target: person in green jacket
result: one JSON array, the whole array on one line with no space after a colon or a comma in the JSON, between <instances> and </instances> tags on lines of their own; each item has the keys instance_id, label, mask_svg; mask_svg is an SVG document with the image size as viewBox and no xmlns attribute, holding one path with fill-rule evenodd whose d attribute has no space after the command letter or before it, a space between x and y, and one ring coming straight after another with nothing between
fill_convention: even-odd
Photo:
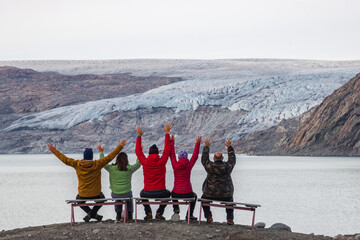
<instances>
[{"instance_id":1,"label":"person in green jacket","mask_svg":"<svg viewBox=\"0 0 360 240\"><path fill-rule=\"evenodd\" d=\"M133 202L132 197L133 197L131 189L131 182L132 174L142 166L137 158L135 165L129 165L127 153L122 152L117 155L115 164L108 164L104 167L109 173L110 184L110 188L112 191L111 196L114 198L126 198L130 197L132 199L127 202L127 211L128 220L133 220ZM122 209L122 205L115 205L116 218L117 222L121 220ZM104 158L104 148L99 144L96 146L100 153L100 158Z\"/></svg>"}]
</instances>

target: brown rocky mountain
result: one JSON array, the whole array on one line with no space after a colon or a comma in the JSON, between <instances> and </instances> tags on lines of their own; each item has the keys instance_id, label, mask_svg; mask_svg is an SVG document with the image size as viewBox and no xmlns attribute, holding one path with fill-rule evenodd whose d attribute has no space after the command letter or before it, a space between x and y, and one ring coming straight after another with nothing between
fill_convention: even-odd
<instances>
[{"instance_id":1,"label":"brown rocky mountain","mask_svg":"<svg viewBox=\"0 0 360 240\"><path fill-rule=\"evenodd\" d=\"M269 129L251 134L244 138L238 145L242 147L246 153L269 155L298 155L339 156L360 156L360 73L329 96L325 98L321 104L313 108L299 117L282 121L280 124Z\"/></svg>"},{"instance_id":2,"label":"brown rocky mountain","mask_svg":"<svg viewBox=\"0 0 360 240\"><path fill-rule=\"evenodd\" d=\"M89 101L126 96L147 91L165 84L169 84L181 80L181 78L155 77L137 77L126 74L104 75L87 74L77 75L64 75L53 72L38 72L31 69L23 69L5 66L7 67L0 67L0 100L2 104L0 106L0 113L5 114L32 113L51 109L58 107L83 103Z\"/></svg>"}]
</instances>

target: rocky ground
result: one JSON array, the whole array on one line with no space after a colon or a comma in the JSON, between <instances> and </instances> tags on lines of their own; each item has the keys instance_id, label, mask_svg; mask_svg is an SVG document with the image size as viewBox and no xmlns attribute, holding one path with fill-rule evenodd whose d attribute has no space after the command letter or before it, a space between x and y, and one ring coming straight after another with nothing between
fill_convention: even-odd
<instances>
[{"instance_id":1,"label":"rocky ground","mask_svg":"<svg viewBox=\"0 0 360 240\"><path fill-rule=\"evenodd\" d=\"M197 239L250 240L308 240L329 240L334 238L328 236L309 234L293 233L289 231L268 228L251 230L250 226L236 225L230 226L223 223L202 224L192 223L188 225L185 221L176 222L166 221L140 221L136 225L133 220L129 223L117 223L112 220L107 220L102 222L77 223L71 227L69 223L57 224L4 231L0 233L0 239L85 239L155 239ZM346 236L342 239L355 239L355 236Z\"/></svg>"}]
</instances>

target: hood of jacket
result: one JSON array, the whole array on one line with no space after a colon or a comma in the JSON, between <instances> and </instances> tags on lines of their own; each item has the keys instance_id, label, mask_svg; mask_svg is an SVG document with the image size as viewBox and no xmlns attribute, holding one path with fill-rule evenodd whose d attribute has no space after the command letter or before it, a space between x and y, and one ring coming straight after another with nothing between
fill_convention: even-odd
<instances>
[{"instance_id":1,"label":"hood of jacket","mask_svg":"<svg viewBox=\"0 0 360 240\"><path fill-rule=\"evenodd\" d=\"M189 162L189 159L185 158L180 158L178 161L178 168L183 169L181 168L186 168L189 164L190 160Z\"/></svg>"}]
</instances>

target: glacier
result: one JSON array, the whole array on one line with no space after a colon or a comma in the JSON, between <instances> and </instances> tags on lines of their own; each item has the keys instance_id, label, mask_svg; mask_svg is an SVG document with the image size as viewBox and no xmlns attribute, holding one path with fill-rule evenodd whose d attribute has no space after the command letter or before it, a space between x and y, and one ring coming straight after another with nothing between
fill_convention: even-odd
<instances>
[{"instance_id":1,"label":"glacier","mask_svg":"<svg viewBox=\"0 0 360 240\"><path fill-rule=\"evenodd\" d=\"M52 130L56 129L65 130L85 122L101 119L104 115L117 111L135 111L142 108L170 108L177 112L189 110L195 110L200 106L217 106L233 111L242 111L246 113L235 121L239 127L233 130L229 136L235 139L242 135L257 131L266 129L277 124L282 120L298 116L320 103L327 96L357 74L360 68L360 61L346 62L283 60L253 60L120 60L96 62L82 61L74 61L69 65L65 62L17 62L19 67L27 66L36 70L49 71L56 71L67 74L94 73L100 74L129 73L139 76L154 76L181 77L185 80L153 89L146 92L125 97L99 100L77 105L62 107L30 115L19 119L3 131L12 131L22 129L45 129Z\"/></svg>"}]
</instances>

